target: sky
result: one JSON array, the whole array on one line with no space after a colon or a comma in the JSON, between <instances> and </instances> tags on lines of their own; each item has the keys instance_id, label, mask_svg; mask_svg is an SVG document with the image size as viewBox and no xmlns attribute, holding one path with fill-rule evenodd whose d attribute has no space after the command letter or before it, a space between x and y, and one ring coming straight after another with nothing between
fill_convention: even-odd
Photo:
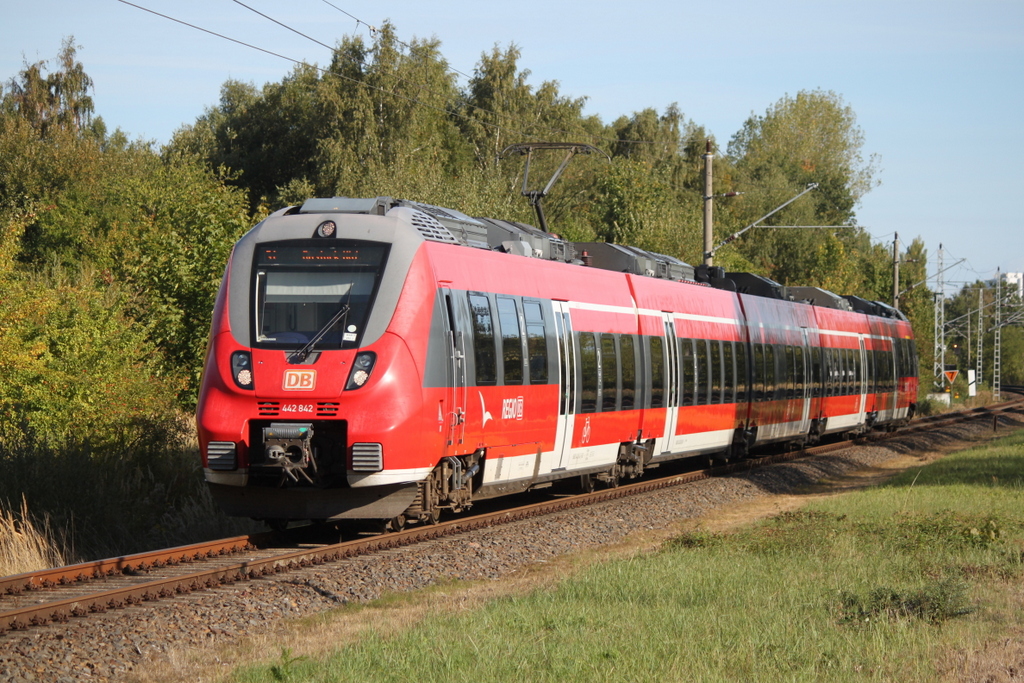
<instances>
[{"instance_id":1,"label":"sky","mask_svg":"<svg viewBox=\"0 0 1024 683\"><path fill-rule=\"evenodd\" d=\"M1024 269L1024 3L1020 0L791 0L714 3L685 0L580 1L535 0L495 3L473 0L135 0L136 7L117 0L0 0L0 81L7 82L28 62L53 59L65 37L74 36L84 68L94 81L95 111L111 130L119 128L129 136L161 144L218 102L221 85L230 78L261 85L282 80L299 60L326 66L332 46L344 35L361 35L369 42L371 28L390 20L400 40L435 37L453 70L471 75L482 53L514 44L521 50L519 66L530 71L530 85L558 80L561 95L588 98L585 112L607 121L651 107L661 112L675 102L686 117L713 135L722 151L747 118L762 114L782 97L815 88L834 92L853 109L865 139L863 157L877 156L876 186L856 208L857 220L879 244L923 238L929 253L928 274L937 276L940 244L947 295L966 283ZM146 11L142 7L225 36L221 38ZM251 10L262 13L310 37L301 36ZM272 55L226 40L231 38L279 55Z\"/></svg>"}]
</instances>

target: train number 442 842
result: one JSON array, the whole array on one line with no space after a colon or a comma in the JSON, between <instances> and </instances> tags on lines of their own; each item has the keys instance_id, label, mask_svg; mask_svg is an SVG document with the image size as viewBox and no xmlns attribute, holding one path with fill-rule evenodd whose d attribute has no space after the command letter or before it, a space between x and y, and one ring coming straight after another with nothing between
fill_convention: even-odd
<instances>
[{"instance_id":1,"label":"train number 442 842","mask_svg":"<svg viewBox=\"0 0 1024 683\"><path fill-rule=\"evenodd\" d=\"M314 404L284 404L281 409L281 412L286 413L314 413Z\"/></svg>"}]
</instances>

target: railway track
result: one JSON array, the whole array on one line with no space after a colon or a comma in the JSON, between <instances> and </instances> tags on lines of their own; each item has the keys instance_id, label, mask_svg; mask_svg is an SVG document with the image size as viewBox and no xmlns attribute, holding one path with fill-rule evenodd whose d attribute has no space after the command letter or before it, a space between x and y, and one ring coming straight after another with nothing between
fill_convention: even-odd
<instances>
[{"instance_id":1,"label":"railway track","mask_svg":"<svg viewBox=\"0 0 1024 683\"><path fill-rule=\"evenodd\" d=\"M848 440L811 448L667 476L579 495L558 498L521 507L447 521L432 526L416 526L407 530L330 544L282 547L274 545L276 535L269 533L232 538L0 578L0 633L31 628L182 595L200 590L388 550L433 539L657 490L850 447ZM971 419L997 419L1001 412L1022 410L1024 397L1011 401L974 410L919 419L897 434L934 429ZM883 433L860 440L871 443L888 437Z\"/></svg>"}]
</instances>

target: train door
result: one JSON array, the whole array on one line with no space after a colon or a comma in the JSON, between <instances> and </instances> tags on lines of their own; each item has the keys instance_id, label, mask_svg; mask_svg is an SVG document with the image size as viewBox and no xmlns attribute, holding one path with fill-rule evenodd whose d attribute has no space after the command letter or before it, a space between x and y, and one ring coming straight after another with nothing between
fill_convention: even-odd
<instances>
[{"instance_id":1,"label":"train door","mask_svg":"<svg viewBox=\"0 0 1024 683\"><path fill-rule=\"evenodd\" d=\"M665 335L662 367L663 399L666 410L664 433L664 438L661 444L661 453L667 453L672 451L676 433L679 409L679 389L678 372L679 362L673 313L663 312L663 320ZM654 366L657 360L652 338L652 378L657 381L654 376L657 370Z\"/></svg>"},{"instance_id":2,"label":"train door","mask_svg":"<svg viewBox=\"0 0 1024 683\"><path fill-rule=\"evenodd\" d=\"M799 356L797 362L797 390L802 400L802 405L800 429L800 433L807 434L810 428L812 395L814 383L812 355L809 334L807 328L802 328L802 346L798 348Z\"/></svg>"},{"instance_id":3,"label":"train door","mask_svg":"<svg viewBox=\"0 0 1024 683\"><path fill-rule=\"evenodd\" d=\"M448 287L442 285L440 289L443 297L443 311L446 323L446 330L449 339L446 374L448 379L446 396L447 432L447 453L462 453L465 433L465 410L467 393L466 372L465 336L463 331L459 330L452 292Z\"/></svg>"},{"instance_id":4,"label":"train door","mask_svg":"<svg viewBox=\"0 0 1024 683\"><path fill-rule=\"evenodd\" d=\"M858 347L856 357L856 372L855 377L858 396L858 424L864 424L866 419L868 385L866 372L867 364L865 338L863 335L858 335Z\"/></svg>"},{"instance_id":5,"label":"train door","mask_svg":"<svg viewBox=\"0 0 1024 683\"><path fill-rule=\"evenodd\" d=\"M569 452L572 447L576 393L576 379L577 375L575 347L568 302L562 301L552 301L553 305L559 362L559 411L556 432L554 461L558 464L554 467L565 467L569 460Z\"/></svg>"}]
</instances>

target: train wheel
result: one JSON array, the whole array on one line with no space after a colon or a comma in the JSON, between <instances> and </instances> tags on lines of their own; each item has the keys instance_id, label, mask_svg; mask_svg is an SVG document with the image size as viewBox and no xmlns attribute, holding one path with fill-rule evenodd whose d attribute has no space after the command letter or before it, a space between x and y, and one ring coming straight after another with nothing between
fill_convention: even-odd
<instances>
[{"instance_id":1,"label":"train wheel","mask_svg":"<svg viewBox=\"0 0 1024 683\"><path fill-rule=\"evenodd\" d=\"M385 532L395 532L403 530L406 525L406 517L402 514L400 514L386 522L385 527Z\"/></svg>"},{"instance_id":2,"label":"train wheel","mask_svg":"<svg viewBox=\"0 0 1024 683\"><path fill-rule=\"evenodd\" d=\"M437 524L440 520L441 513L439 508L435 507L428 512L423 516L419 519L422 523L432 525Z\"/></svg>"},{"instance_id":3,"label":"train wheel","mask_svg":"<svg viewBox=\"0 0 1024 683\"><path fill-rule=\"evenodd\" d=\"M591 493L595 490L596 484L594 477L589 474L580 475L580 486L583 493Z\"/></svg>"}]
</instances>

